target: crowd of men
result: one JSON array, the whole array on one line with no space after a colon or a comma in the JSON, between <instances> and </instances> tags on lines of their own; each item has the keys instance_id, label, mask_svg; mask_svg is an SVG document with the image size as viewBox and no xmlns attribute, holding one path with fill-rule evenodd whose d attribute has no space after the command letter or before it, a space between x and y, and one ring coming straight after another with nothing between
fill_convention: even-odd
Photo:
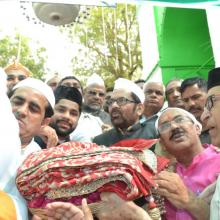
<instances>
[{"instance_id":1,"label":"crowd of men","mask_svg":"<svg viewBox=\"0 0 220 220\"><path fill-rule=\"evenodd\" d=\"M169 158L172 162L168 168L154 177L157 187L156 193L165 198L165 213L161 219L175 220L209 219L216 220L220 219L220 176L220 131L220 68L215 68L208 73L208 81L199 77L184 79L173 79L165 85L160 82L144 82L140 80L135 82L122 78L117 79L112 90L108 91L102 78L97 73L89 77L84 88L75 76L68 76L62 79L56 75L46 82L32 78L29 70L19 63L15 62L0 72L0 80L1 114L2 120L8 123L1 123L0 131L2 135L0 162L0 202L7 205L0 207L0 219L42 219L38 216L28 216L25 200L21 196L16 187L15 182L16 171L27 156L34 152L47 148L51 148L68 141L91 142L109 147L122 140L139 139L154 139L158 138L159 142L150 149L156 153ZM140 207L145 204L134 201L124 201L114 193L103 193L102 198L108 205L96 216L100 219L132 219L142 220L151 218L145 210ZM93 216L85 200L83 200L81 209L69 203L60 202L48 204L46 208L48 217L52 219L77 219L92 220ZM164 108L166 99L168 108Z\"/></svg>"}]
</instances>

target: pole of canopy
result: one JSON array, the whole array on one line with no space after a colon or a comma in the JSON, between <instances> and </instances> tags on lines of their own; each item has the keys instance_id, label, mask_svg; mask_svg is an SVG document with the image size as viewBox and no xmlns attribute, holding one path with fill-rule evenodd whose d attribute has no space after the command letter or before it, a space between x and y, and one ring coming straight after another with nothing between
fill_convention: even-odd
<instances>
[{"instance_id":1,"label":"pole of canopy","mask_svg":"<svg viewBox=\"0 0 220 220\"><path fill-rule=\"evenodd\" d=\"M125 12L126 26L127 39L128 49L128 57L129 65L130 69L132 64L131 63L131 56L130 41L130 35L128 25L129 27L128 22L128 6L126 2L125 7Z\"/></svg>"},{"instance_id":2,"label":"pole of canopy","mask_svg":"<svg viewBox=\"0 0 220 220\"><path fill-rule=\"evenodd\" d=\"M102 22L103 36L104 43L105 49L105 59L108 66L108 60L107 53L108 51L107 50L108 48L106 38L106 33L105 24L104 13L104 9L103 6L101 10L102 14Z\"/></svg>"},{"instance_id":3,"label":"pole of canopy","mask_svg":"<svg viewBox=\"0 0 220 220\"><path fill-rule=\"evenodd\" d=\"M117 75L119 65L118 56L118 48L117 33L117 12L116 14L117 6L114 10L114 22L115 26L114 24L115 28L115 52L116 66L116 73Z\"/></svg>"},{"instance_id":4,"label":"pole of canopy","mask_svg":"<svg viewBox=\"0 0 220 220\"><path fill-rule=\"evenodd\" d=\"M18 49L17 53L16 60L18 63L20 61L21 51L22 37L20 32L19 30L19 34L18 38L19 36L18 41Z\"/></svg>"}]
</instances>

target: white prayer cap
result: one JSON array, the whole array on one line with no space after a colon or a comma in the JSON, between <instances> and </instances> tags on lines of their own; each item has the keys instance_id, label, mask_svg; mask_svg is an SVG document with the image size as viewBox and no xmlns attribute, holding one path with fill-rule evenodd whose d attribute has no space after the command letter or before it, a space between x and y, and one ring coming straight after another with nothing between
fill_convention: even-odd
<instances>
[{"instance_id":1,"label":"white prayer cap","mask_svg":"<svg viewBox=\"0 0 220 220\"><path fill-rule=\"evenodd\" d=\"M115 82L114 90L121 89L128 90L126 91L132 92L140 99L141 103L143 103L145 98L144 93L140 87L132 81L129 80L124 78L118 78Z\"/></svg>"},{"instance_id":2,"label":"white prayer cap","mask_svg":"<svg viewBox=\"0 0 220 220\"><path fill-rule=\"evenodd\" d=\"M29 87L34 89L38 91L44 95L50 104L53 109L55 104L55 99L53 91L47 84L38 79L34 79L34 78L29 77L25 79L16 84L13 89L14 90L18 88L25 87Z\"/></svg>"},{"instance_id":3,"label":"white prayer cap","mask_svg":"<svg viewBox=\"0 0 220 220\"><path fill-rule=\"evenodd\" d=\"M194 123L196 125L199 127L200 131L202 130L202 126L200 122L196 119L194 115L187 111L183 109L175 107L169 107L165 109L164 109L161 113L159 117L157 119L155 123L155 126L158 132L158 123L161 116L167 111L173 110L178 111L184 114L191 119Z\"/></svg>"},{"instance_id":4,"label":"white prayer cap","mask_svg":"<svg viewBox=\"0 0 220 220\"><path fill-rule=\"evenodd\" d=\"M104 86L105 88L105 84L103 80L98 74L94 73L88 78L86 85L86 87L87 87L93 84L97 84L101 86Z\"/></svg>"}]
</instances>

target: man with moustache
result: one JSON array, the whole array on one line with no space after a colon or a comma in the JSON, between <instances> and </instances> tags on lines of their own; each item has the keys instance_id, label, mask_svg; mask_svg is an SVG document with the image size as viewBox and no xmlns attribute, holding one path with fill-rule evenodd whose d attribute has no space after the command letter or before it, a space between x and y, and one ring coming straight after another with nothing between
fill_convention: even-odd
<instances>
[{"instance_id":1,"label":"man with moustache","mask_svg":"<svg viewBox=\"0 0 220 220\"><path fill-rule=\"evenodd\" d=\"M70 86L73 87L78 88L82 95L83 95L84 101L82 108L82 113L79 120L77 128L70 134L70 139L74 141L87 142L91 142L94 137L100 134L107 128L111 127L110 117L108 113L104 111L103 107L105 98L105 87L104 82L98 74L94 74L87 79L86 87L83 91L79 80L72 76L68 76L61 80L60 85ZM90 129L87 129L89 125Z\"/></svg>"},{"instance_id":2,"label":"man with moustache","mask_svg":"<svg viewBox=\"0 0 220 220\"><path fill-rule=\"evenodd\" d=\"M59 86L58 86L55 91L54 93L55 97L55 102L54 113L52 117L51 116L50 126L55 130L58 137L58 144L62 144L61 143L70 141L70 136L69 136L75 129L78 123L79 117L80 117L82 102L82 96L78 89L73 87ZM43 141L43 140L38 137L34 139L41 147L42 148L46 148L46 144Z\"/></svg>"},{"instance_id":3,"label":"man with moustache","mask_svg":"<svg viewBox=\"0 0 220 220\"><path fill-rule=\"evenodd\" d=\"M170 107L174 107L185 108L184 103L182 99L180 89L182 81L183 80L177 79L173 79L169 81L166 86L166 91L165 91L167 102L168 100L168 106Z\"/></svg>"},{"instance_id":4,"label":"man with moustache","mask_svg":"<svg viewBox=\"0 0 220 220\"><path fill-rule=\"evenodd\" d=\"M216 180L217 176L216 174L220 172L220 154L218 153L213 145L202 145L199 138L202 126L191 113L179 108L168 108L161 114L156 123L160 138L160 142L164 149L170 154L176 158L176 162L173 166L174 173L166 171L161 172L155 179L158 185L157 191L160 195L165 197L170 202L166 202L166 219L186 220L199 219L197 220L209 219L209 206L204 200L198 197L202 193L204 189Z\"/></svg>"},{"instance_id":5,"label":"man with moustache","mask_svg":"<svg viewBox=\"0 0 220 220\"><path fill-rule=\"evenodd\" d=\"M129 80L122 78L118 78L115 82L114 90L109 101L109 112L111 117L111 121L114 127L110 130L94 138L93 141L99 145L109 146L122 140L129 139L135 139L140 138L149 139L153 139L157 137L157 133L154 126L154 121L148 120L149 121L144 120L140 120L143 114L144 108L143 104L144 100L144 94L140 87L133 82Z\"/></svg>"},{"instance_id":6,"label":"man with moustache","mask_svg":"<svg viewBox=\"0 0 220 220\"><path fill-rule=\"evenodd\" d=\"M201 122L201 116L203 112L204 109L207 96L207 81L203 79L198 77L193 77L195 78L190 78L186 79L182 82L180 90L181 92L182 98L185 104L185 109L194 115L198 121L202 123L202 131L200 135L200 139L202 143L211 143L211 142L208 130L206 126L205 122Z\"/></svg>"}]
</instances>

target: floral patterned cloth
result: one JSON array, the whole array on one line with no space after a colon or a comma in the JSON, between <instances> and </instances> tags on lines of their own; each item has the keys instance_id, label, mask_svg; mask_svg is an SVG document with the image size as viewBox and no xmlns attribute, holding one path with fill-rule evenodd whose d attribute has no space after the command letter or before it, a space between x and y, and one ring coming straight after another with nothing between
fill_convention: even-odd
<instances>
[{"instance_id":1,"label":"floral patterned cloth","mask_svg":"<svg viewBox=\"0 0 220 220\"><path fill-rule=\"evenodd\" d=\"M126 200L133 200L141 196L145 196L149 194L150 188L155 186L152 176L160 169L164 168L169 161L165 159L158 159L153 152L147 149L157 140L144 140L139 143L129 140L131 147L125 140L124 147L114 146L108 148L104 146L99 146L93 143L68 142L60 145L54 148L47 149L33 153L26 159L19 169L16 180L17 186L20 192L27 201L29 208L43 208L48 203L55 201L68 201L80 206L82 198L87 198L88 203L96 203L100 201L100 192L114 192Z\"/></svg>"}]
</instances>

